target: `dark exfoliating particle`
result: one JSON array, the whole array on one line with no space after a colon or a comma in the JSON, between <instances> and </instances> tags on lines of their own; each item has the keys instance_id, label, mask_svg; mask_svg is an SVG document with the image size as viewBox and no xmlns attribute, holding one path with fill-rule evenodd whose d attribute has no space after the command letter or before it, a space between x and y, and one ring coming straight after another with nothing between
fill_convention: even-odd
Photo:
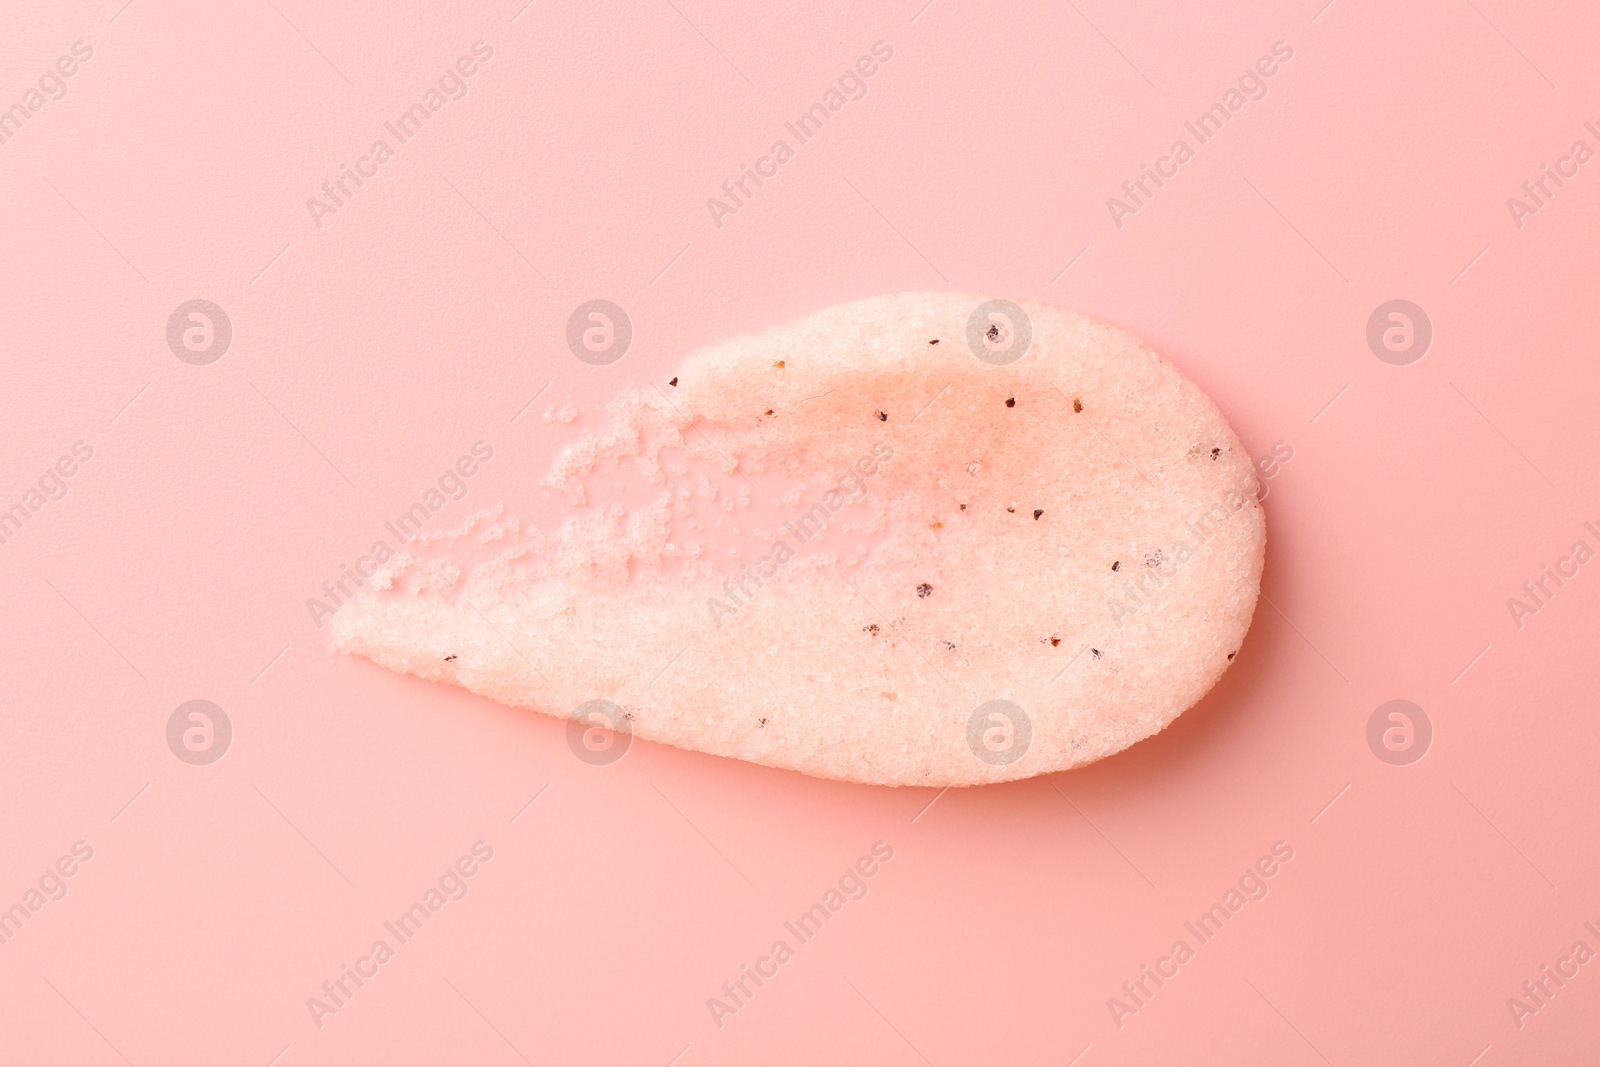
<instances>
[{"instance_id":1,"label":"dark exfoliating particle","mask_svg":"<svg viewBox=\"0 0 1600 1067\"><path fill-rule=\"evenodd\" d=\"M1213 447L1210 452L1211 457L1213 460L1217 460L1221 453L1220 447Z\"/></svg>"},{"instance_id":2,"label":"dark exfoliating particle","mask_svg":"<svg viewBox=\"0 0 1600 1067\"><path fill-rule=\"evenodd\" d=\"M764 414L769 417L774 415L774 411L772 409L767 409Z\"/></svg>"},{"instance_id":3,"label":"dark exfoliating particle","mask_svg":"<svg viewBox=\"0 0 1600 1067\"><path fill-rule=\"evenodd\" d=\"M964 503L959 505L961 511L965 512L968 508L968 505Z\"/></svg>"},{"instance_id":4,"label":"dark exfoliating particle","mask_svg":"<svg viewBox=\"0 0 1600 1067\"><path fill-rule=\"evenodd\" d=\"M871 635L876 637L879 632L879 626L875 622L863 627L863 632L869 633Z\"/></svg>"},{"instance_id":5,"label":"dark exfoliating particle","mask_svg":"<svg viewBox=\"0 0 1600 1067\"><path fill-rule=\"evenodd\" d=\"M940 343L939 339L931 339L928 343L931 345L937 345Z\"/></svg>"},{"instance_id":6,"label":"dark exfoliating particle","mask_svg":"<svg viewBox=\"0 0 1600 1067\"><path fill-rule=\"evenodd\" d=\"M1102 658L1103 654L1101 650L1095 649L1090 649L1095 659Z\"/></svg>"},{"instance_id":7,"label":"dark exfoliating particle","mask_svg":"<svg viewBox=\"0 0 1600 1067\"><path fill-rule=\"evenodd\" d=\"M678 384L678 379L676 376L669 380L669 386L676 387Z\"/></svg>"},{"instance_id":8,"label":"dark exfoliating particle","mask_svg":"<svg viewBox=\"0 0 1600 1067\"><path fill-rule=\"evenodd\" d=\"M450 662L454 661L458 658L458 654L452 654L444 658L446 662Z\"/></svg>"},{"instance_id":9,"label":"dark exfoliating particle","mask_svg":"<svg viewBox=\"0 0 1600 1067\"><path fill-rule=\"evenodd\" d=\"M1075 413L1081 413L1083 409L1083 406L1080 399L1074 397L1073 404L1073 409Z\"/></svg>"},{"instance_id":10,"label":"dark exfoliating particle","mask_svg":"<svg viewBox=\"0 0 1600 1067\"><path fill-rule=\"evenodd\" d=\"M768 721L767 717L763 717L758 720L758 728L764 728Z\"/></svg>"},{"instance_id":11,"label":"dark exfoliating particle","mask_svg":"<svg viewBox=\"0 0 1600 1067\"><path fill-rule=\"evenodd\" d=\"M1016 401L1015 397L1010 397L1005 401L1005 405L1009 408L1014 408L1016 405Z\"/></svg>"},{"instance_id":12,"label":"dark exfoliating particle","mask_svg":"<svg viewBox=\"0 0 1600 1067\"><path fill-rule=\"evenodd\" d=\"M887 413L881 410L876 412L876 416L880 422L886 422L888 417Z\"/></svg>"},{"instance_id":13,"label":"dark exfoliating particle","mask_svg":"<svg viewBox=\"0 0 1600 1067\"><path fill-rule=\"evenodd\" d=\"M947 651L953 651L957 647L954 643L947 640L941 639L940 643Z\"/></svg>"},{"instance_id":14,"label":"dark exfoliating particle","mask_svg":"<svg viewBox=\"0 0 1600 1067\"><path fill-rule=\"evenodd\" d=\"M1052 636L1049 640L1052 647L1059 647L1061 640L1058 636Z\"/></svg>"},{"instance_id":15,"label":"dark exfoliating particle","mask_svg":"<svg viewBox=\"0 0 1600 1067\"><path fill-rule=\"evenodd\" d=\"M1014 506L1011 506L1006 509L1009 512L1014 514L1016 510Z\"/></svg>"},{"instance_id":16,"label":"dark exfoliating particle","mask_svg":"<svg viewBox=\"0 0 1600 1067\"><path fill-rule=\"evenodd\" d=\"M774 362L773 366L776 368L781 369L786 366L786 362L783 360L779 360Z\"/></svg>"},{"instance_id":17,"label":"dark exfoliating particle","mask_svg":"<svg viewBox=\"0 0 1600 1067\"><path fill-rule=\"evenodd\" d=\"M1041 518L1044 512L1042 509L1034 509L1033 516L1036 521Z\"/></svg>"},{"instance_id":18,"label":"dark exfoliating particle","mask_svg":"<svg viewBox=\"0 0 1600 1067\"><path fill-rule=\"evenodd\" d=\"M1119 571L1120 567L1120 561L1114 561L1110 569L1114 572Z\"/></svg>"},{"instance_id":19,"label":"dark exfoliating particle","mask_svg":"<svg viewBox=\"0 0 1600 1067\"><path fill-rule=\"evenodd\" d=\"M933 590L931 585L927 583L921 583L916 586L916 592L919 598L927 598Z\"/></svg>"}]
</instances>

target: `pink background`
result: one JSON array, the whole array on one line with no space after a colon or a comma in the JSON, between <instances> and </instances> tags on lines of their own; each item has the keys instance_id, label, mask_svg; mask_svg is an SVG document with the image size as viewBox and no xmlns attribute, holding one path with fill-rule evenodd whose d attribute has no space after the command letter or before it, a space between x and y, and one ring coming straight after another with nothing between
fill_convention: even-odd
<instances>
[{"instance_id":1,"label":"pink background","mask_svg":"<svg viewBox=\"0 0 1600 1067\"><path fill-rule=\"evenodd\" d=\"M0 40L0 106L10 106L80 39L94 55L0 150L4 418L0 426L0 508L12 505L79 439L94 455L0 552L5 707L0 772L0 907L16 901L79 839L95 854L0 952L0 1061L10 1063L937 1064L1567 1064L1594 1058L1600 962L1591 962L1519 1029L1505 1002L1600 921L1593 643L1600 568L1590 564L1519 630L1505 602L1600 520L1594 294L1600 162L1591 162L1519 230L1504 202L1600 120L1600 17L1590 5L1479 0L1029 4L944 0L795 7L698 0L375 3L103 1L12 10ZM1141 334L1211 392L1257 456L1285 441L1294 457L1270 484L1266 597L1240 658L1215 691L1167 732L1099 765L1063 775L942 795L837 784L642 743L611 767L576 760L560 723L328 654L304 604L476 439L496 457L434 523L450 526L481 505L524 502L555 450L625 383L659 381L694 346L868 294L945 287L1066 303ZM738 1014L715 1027L705 1004L878 840L895 859ZM715 227L704 203L879 39L894 57L747 205ZM1295 54L1221 132L1119 230L1105 203L1279 39ZM319 1030L305 1004L478 839L495 858ZM1227 927L1119 1029L1106 1004L1278 840L1295 856ZM305 203L479 39L495 56L320 229ZM566 350L566 316L592 296L622 304L637 332L625 359L596 369ZM180 362L164 341L172 309L196 297L219 303L234 324L232 347L209 367ZM1363 338L1369 313L1393 297L1421 304L1436 334L1419 363L1381 363ZM166 747L167 717L191 698L219 703L236 733L220 762L191 767ZM1425 759L1392 767L1367 748L1367 717L1393 697L1420 704L1435 730ZM570 426L537 417L570 401L587 413Z\"/></svg>"}]
</instances>

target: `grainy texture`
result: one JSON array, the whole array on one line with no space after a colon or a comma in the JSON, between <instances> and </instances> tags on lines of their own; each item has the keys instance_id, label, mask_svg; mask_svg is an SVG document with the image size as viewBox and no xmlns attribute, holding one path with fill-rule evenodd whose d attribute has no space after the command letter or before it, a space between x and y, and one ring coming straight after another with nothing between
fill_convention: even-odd
<instances>
[{"instance_id":1,"label":"grainy texture","mask_svg":"<svg viewBox=\"0 0 1600 1067\"><path fill-rule=\"evenodd\" d=\"M611 406L608 426L581 436L558 456L546 484L578 509L556 532L536 533L493 515L462 532L509 545L499 558L470 569L408 551L376 587L343 607L332 620L336 648L424 678L452 683L508 704L563 716L596 697L617 704L635 736L829 778L897 785L981 784L1052 772L1102 758L1162 729L1212 687L1239 648L1255 609L1266 534L1251 461L1213 402L1135 337L1070 311L1020 300L1031 324L1033 345L1017 362L997 367L974 356L966 329L981 295L913 293L837 306L755 336L726 340L688 357L669 384L628 391ZM737 512L750 494L716 488L694 466L707 460L735 473L803 481L775 522L749 535L748 572L715 563L695 538L694 506L711 498ZM631 464L659 494L644 508L591 502L589 481L617 464Z\"/></svg>"}]
</instances>

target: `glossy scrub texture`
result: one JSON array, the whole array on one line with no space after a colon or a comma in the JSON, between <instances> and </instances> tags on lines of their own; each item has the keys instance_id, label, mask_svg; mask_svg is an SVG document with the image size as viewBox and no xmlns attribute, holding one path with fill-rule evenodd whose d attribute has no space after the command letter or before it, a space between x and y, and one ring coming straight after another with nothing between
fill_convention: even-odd
<instances>
[{"instance_id":1,"label":"glossy scrub texture","mask_svg":"<svg viewBox=\"0 0 1600 1067\"><path fill-rule=\"evenodd\" d=\"M669 380L625 391L607 410L607 425L580 435L557 456L542 491L564 495L573 511L557 530L539 534L494 514L461 532L505 549L474 567L402 552L384 577L332 618L335 647L394 669L465 688L506 704L564 717L595 700L615 707L615 725L637 737L832 779L891 785L968 785L1022 778L1099 760L1161 730L1208 691L1238 652L1254 610L1264 558L1265 525L1251 461L1215 404L1136 337L1060 307L962 294L909 293L833 307L757 335L725 340L691 355ZM694 515L711 498L731 514L752 507L754 477L793 486L772 519L751 516L736 563L703 545ZM592 483L620 467L642 476L654 495L643 506L595 503ZM697 470L715 466L731 489L712 486Z\"/></svg>"}]
</instances>

